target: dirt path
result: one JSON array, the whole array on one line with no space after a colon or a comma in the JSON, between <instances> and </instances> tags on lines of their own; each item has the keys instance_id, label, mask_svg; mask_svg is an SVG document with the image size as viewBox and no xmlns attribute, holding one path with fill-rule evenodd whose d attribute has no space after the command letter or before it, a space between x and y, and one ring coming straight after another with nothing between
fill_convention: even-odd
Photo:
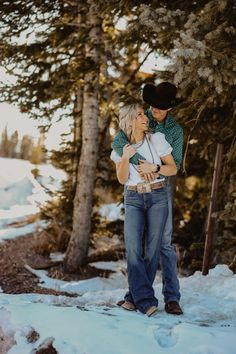
<instances>
[{"instance_id":1,"label":"dirt path","mask_svg":"<svg viewBox=\"0 0 236 354\"><path fill-rule=\"evenodd\" d=\"M103 270L99 270L89 265L80 269L78 273L73 275L65 273L63 270L62 264L54 264L48 257L37 254L34 249L36 241L35 235L31 234L26 236L20 237L0 243L0 286L3 292L11 294L30 293L50 294L57 295L78 296L50 289L43 289L38 284L38 278L25 268L26 264L35 269L45 269L49 270L49 275L52 277L69 281L72 280L78 280L85 279L97 276L101 276L108 277L109 272Z\"/></svg>"}]
</instances>

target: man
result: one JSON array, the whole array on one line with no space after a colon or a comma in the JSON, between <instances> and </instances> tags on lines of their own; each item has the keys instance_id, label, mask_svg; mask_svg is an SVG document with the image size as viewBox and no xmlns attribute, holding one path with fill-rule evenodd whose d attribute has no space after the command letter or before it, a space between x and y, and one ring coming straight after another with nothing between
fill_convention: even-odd
<instances>
[{"instance_id":1,"label":"man","mask_svg":"<svg viewBox=\"0 0 236 354\"><path fill-rule=\"evenodd\" d=\"M150 105L150 107L145 113L149 120L149 126L153 133L160 132L164 134L167 141L173 148L172 155L179 170L182 161L183 141L183 128L174 120L169 111L183 100L176 98L176 86L168 82L163 82L156 86L151 84L145 85L143 91L143 101ZM165 306L165 312L176 315L180 315L183 313L179 303L180 298L179 283L177 275L177 259L175 251L171 243L173 228L172 205L172 196L174 184L170 177L167 179L168 201L168 215L161 247L161 262L163 285L162 291L164 296ZM120 129L113 142L112 147L121 157L123 153L123 148L128 142L124 133ZM139 165L139 170L145 178L145 173L147 177L145 179L150 180L150 173L145 172L145 163L143 163L144 158L140 154L136 153L130 160L132 164Z\"/></svg>"}]
</instances>

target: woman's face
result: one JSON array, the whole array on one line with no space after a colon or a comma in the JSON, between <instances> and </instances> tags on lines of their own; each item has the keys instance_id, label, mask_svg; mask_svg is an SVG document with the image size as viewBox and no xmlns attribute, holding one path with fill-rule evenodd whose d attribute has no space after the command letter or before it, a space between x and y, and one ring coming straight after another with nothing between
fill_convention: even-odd
<instances>
[{"instance_id":1,"label":"woman's face","mask_svg":"<svg viewBox=\"0 0 236 354\"><path fill-rule=\"evenodd\" d=\"M133 131L135 131L144 132L148 130L148 119L144 112L145 111L141 108L139 108L136 115L135 119L133 121Z\"/></svg>"}]
</instances>

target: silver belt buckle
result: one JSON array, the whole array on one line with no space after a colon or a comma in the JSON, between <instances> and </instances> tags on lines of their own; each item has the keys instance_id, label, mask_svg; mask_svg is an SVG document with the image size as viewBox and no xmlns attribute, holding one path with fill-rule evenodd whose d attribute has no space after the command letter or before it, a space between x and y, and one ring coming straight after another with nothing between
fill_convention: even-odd
<instances>
[{"instance_id":1,"label":"silver belt buckle","mask_svg":"<svg viewBox=\"0 0 236 354\"><path fill-rule=\"evenodd\" d=\"M138 183L137 186L137 192L140 193L150 193L151 191L151 184L148 182L144 182L142 183Z\"/></svg>"}]
</instances>

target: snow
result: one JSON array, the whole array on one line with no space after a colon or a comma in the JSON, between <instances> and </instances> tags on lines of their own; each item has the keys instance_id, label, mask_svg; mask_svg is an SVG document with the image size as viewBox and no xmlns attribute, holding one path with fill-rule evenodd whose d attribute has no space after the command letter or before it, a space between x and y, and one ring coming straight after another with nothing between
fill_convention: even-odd
<instances>
[{"instance_id":1,"label":"snow","mask_svg":"<svg viewBox=\"0 0 236 354\"><path fill-rule=\"evenodd\" d=\"M44 288L57 290L58 291L65 291L69 293L77 293L81 295L91 291L93 289L92 291L105 291L113 290L115 286L115 288L120 288L127 287L127 280L125 276L122 272L118 272L113 274L111 274L109 278L103 278L97 277L86 280L68 282L56 279L49 278L46 271L42 270L35 270L28 266L26 266L29 271L36 275L39 279L39 285Z\"/></svg>"},{"instance_id":2,"label":"snow","mask_svg":"<svg viewBox=\"0 0 236 354\"><path fill-rule=\"evenodd\" d=\"M25 217L36 214L38 212L38 208L37 206L29 205L15 205L8 209L0 209L0 228L9 224L23 220L24 220Z\"/></svg>"},{"instance_id":3,"label":"snow","mask_svg":"<svg viewBox=\"0 0 236 354\"><path fill-rule=\"evenodd\" d=\"M12 206L17 205L24 205L33 204L47 199L47 196L41 185L39 184L30 171L35 167L27 161L15 159L0 158L0 164L1 168L0 175L0 209L11 209Z\"/></svg>"},{"instance_id":4,"label":"snow","mask_svg":"<svg viewBox=\"0 0 236 354\"><path fill-rule=\"evenodd\" d=\"M84 292L76 297L56 296L33 294L12 295L0 293L0 325L6 333L13 332L16 343L8 353L13 354L27 354L48 337L54 338L53 345L61 354L139 354L147 353L170 354L235 354L235 339L236 313L235 297L236 289L236 276L224 265L217 265L207 276L203 276L198 272L187 278L180 278L182 294L181 303L184 309L184 316L172 316L165 313L161 292L161 286L160 281L156 282L155 290L160 300L159 311L155 317L150 318L138 312L129 312L115 306L116 301L122 298L126 290L126 283L124 279L123 288L119 288L115 277L108 290L103 289L104 279L88 280L81 282L88 285ZM27 331L32 327L41 335L36 343L28 343L25 338ZM111 268L119 273L121 263L111 262ZM103 265L109 268L109 263ZM79 294L81 289L76 289Z\"/></svg>"},{"instance_id":5,"label":"snow","mask_svg":"<svg viewBox=\"0 0 236 354\"><path fill-rule=\"evenodd\" d=\"M51 252L50 254L50 258L51 260L56 262L59 261L63 261L63 260L65 256L65 254L60 252Z\"/></svg>"},{"instance_id":6,"label":"snow","mask_svg":"<svg viewBox=\"0 0 236 354\"><path fill-rule=\"evenodd\" d=\"M52 342L58 353L63 354L218 354L235 354L236 300L236 277L226 265L218 265L205 276L198 272L191 276L180 278L181 294L181 302L184 312L183 316L171 316L164 311L164 304L161 292L161 275L158 271L154 285L155 293L159 300L159 311L155 317L150 318L138 312L128 312L116 306L116 302L123 298L127 288L126 261L102 262L90 263L96 268L113 270L108 278L98 277L86 280L69 282L50 278L46 271L32 269L26 265L27 269L38 277L39 287L74 293L75 297L37 294L23 294L19 295L5 294L0 286L0 354L30 354L43 343ZM41 177L36 180L31 173L33 166L29 162L0 158L0 240L22 236L44 227L44 223L38 222L14 228L14 223L26 220L27 216L37 213L40 205L48 198L44 188L54 189L59 187L64 175L47 165L39 166ZM102 216L110 220L122 219L121 204L102 205L99 211ZM40 335L34 343L29 343L26 337L33 329ZM51 260L63 260L64 254L57 253L51 255ZM105 235L99 242L107 242Z\"/></svg>"},{"instance_id":7,"label":"snow","mask_svg":"<svg viewBox=\"0 0 236 354\"><path fill-rule=\"evenodd\" d=\"M119 219L123 220L124 218L124 216L122 214L123 203L113 203L109 204L105 204L100 207L99 212L101 216L106 218L107 220L112 221Z\"/></svg>"},{"instance_id":8,"label":"snow","mask_svg":"<svg viewBox=\"0 0 236 354\"><path fill-rule=\"evenodd\" d=\"M3 240L12 239L18 237L27 235L33 233L37 230L38 231L45 227L46 223L43 221L42 221L35 223L31 223L27 225L21 227L15 228L14 227L0 230L0 244Z\"/></svg>"},{"instance_id":9,"label":"snow","mask_svg":"<svg viewBox=\"0 0 236 354\"><path fill-rule=\"evenodd\" d=\"M24 208L28 206L37 207L42 203L46 201L49 197L44 188L54 190L59 187L62 180L66 178L65 173L62 171L57 169L50 165L34 165L27 161L16 159L4 158L0 158L0 214L1 218L8 216L14 217L13 208L17 213L16 217L20 217L20 210L22 210L24 215ZM38 180L33 176L32 172L36 167L39 172ZM29 207L27 210L27 215L29 212ZM35 213L35 208L33 208L33 213Z\"/></svg>"},{"instance_id":10,"label":"snow","mask_svg":"<svg viewBox=\"0 0 236 354\"><path fill-rule=\"evenodd\" d=\"M96 268L106 270L106 269L116 271L122 270L126 268L126 262L124 260L121 260L117 261L111 261L109 262L103 261L92 263L90 263L90 265L96 267Z\"/></svg>"},{"instance_id":11,"label":"snow","mask_svg":"<svg viewBox=\"0 0 236 354\"><path fill-rule=\"evenodd\" d=\"M64 171L57 169L51 165L45 164L35 166L28 161L16 159L4 158L0 158L0 229L2 229L1 235L7 235L7 238L19 237L18 236L32 232L32 226L22 228L22 231L18 230L12 233L8 226L12 223L21 221L26 219L28 216L37 214L39 211L39 207L50 198L46 191L47 190L54 191L59 189L62 180L66 180L66 175ZM123 204L114 203L102 205L99 211L100 215L110 220L115 220L119 218L123 218L121 211ZM37 168L39 172L37 179L32 175L32 170Z\"/></svg>"},{"instance_id":12,"label":"snow","mask_svg":"<svg viewBox=\"0 0 236 354\"><path fill-rule=\"evenodd\" d=\"M39 211L39 207L50 198L45 189L54 190L58 189L62 180L66 178L65 173L57 169L50 165L44 165L46 164L36 166L27 161L16 159L4 158L0 158L0 237L0 241L25 235L33 232L37 229L45 227L46 223L44 222L37 222L28 224L21 227L12 227L11 224L18 222L24 222L29 216L37 214ZM38 181L33 175L31 171L36 167L39 171Z\"/></svg>"}]
</instances>

